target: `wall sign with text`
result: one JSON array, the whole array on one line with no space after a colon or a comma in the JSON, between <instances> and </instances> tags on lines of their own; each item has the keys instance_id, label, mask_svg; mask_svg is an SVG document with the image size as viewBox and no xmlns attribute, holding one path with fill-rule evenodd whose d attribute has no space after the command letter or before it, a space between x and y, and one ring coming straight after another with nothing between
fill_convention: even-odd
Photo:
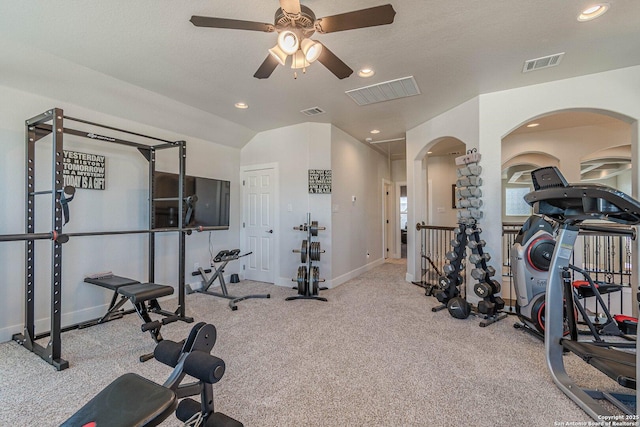
<instances>
[{"instance_id":1,"label":"wall sign with text","mask_svg":"<svg viewBox=\"0 0 640 427\"><path fill-rule=\"evenodd\" d=\"M63 173L65 186L72 186L78 189L87 189L104 190L106 183L106 157L102 155L91 154L72 151L64 150L64 168Z\"/></svg>"},{"instance_id":2,"label":"wall sign with text","mask_svg":"<svg viewBox=\"0 0 640 427\"><path fill-rule=\"evenodd\" d=\"M324 170L308 169L308 186L310 194L331 194L332 188L332 170Z\"/></svg>"}]
</instances>

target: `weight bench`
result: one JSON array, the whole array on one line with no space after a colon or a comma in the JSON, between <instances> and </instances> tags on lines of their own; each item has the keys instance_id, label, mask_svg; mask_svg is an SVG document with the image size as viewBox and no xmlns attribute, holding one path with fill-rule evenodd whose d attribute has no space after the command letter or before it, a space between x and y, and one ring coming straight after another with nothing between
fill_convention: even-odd
<instances>
[{"instance_id":1,"label":"weight bench","mask_svg":"<svg viewBox=\"0 0 640 427\"><path fill-rule=\"evenodd\" d=\"M216 341L216 330L213 325L200 322L193 327L187 339L178 343L168 340L160 342L154 351L157 360L175 368L162 386L133 373L124 374L110 384L61 425L65 427L98 427L103 426L118 427L141 426L156 426L163 422L177 408L176 417L184 422L190 419L202 419L204 427L243 427L242 423L222 413L214 411L212 385L221 379L225 371L225 364L223 360L209 354ZM193 377L198 381L184 386L180 384L187 374ZM200 394L200 402L187 398L178 403L179 398Z\"/></svg>"},{"instance_id":2,"label":"weight bench","mask_svg":"<svg viewBox=\"0 0 640 427\"><path fill-rule=\"evenodd\" d=\"M120 318L125 314L135 311L144 323L140 329L144 332L149 331L156 344L163 340L160 331L162 326L180 319L175 313L163 310L157 300L162 297L172 295L175 290L171 286L149 283L142 283L133 279L111 275L96 277L87 277L84 281L113 291L113 295L106 314L100 318L80 324L80 328L91 326ZM134 311L125 311L121 308L129 300L134 306ZM161 320L152 321L149 313L155 313L164 316ZM140 361L144 362L154 356L150 354L140 356Z\"/></svg>"}]
</instances>

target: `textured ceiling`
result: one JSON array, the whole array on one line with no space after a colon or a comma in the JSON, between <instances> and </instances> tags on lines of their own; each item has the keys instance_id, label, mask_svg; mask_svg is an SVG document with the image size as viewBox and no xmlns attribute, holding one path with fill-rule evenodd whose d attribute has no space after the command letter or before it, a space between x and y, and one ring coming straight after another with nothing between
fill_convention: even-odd
<instances>
[{"instance_id":1,"label":"textured ceiling","mask_svg":"<svg viewBox=\"0 0 640 427\"><path fill-rule=\"evenodd\" d=\"M192 14L272 23L278 0L189 1L165 0L115 0L96 2L73 0L3 1L0 16L0 84L11 86L74 102L99 84L123 92L132 87L159 100L148 107L161 106L160 99L171 99L185 105L191 113L184 120L198 120L216 129L215 141L240 148L257 132L308 121L332 123L363 142L373 127L382 130L373 140L391 139L404 136L407 130L479 94L640 64L640 0L612 0L608 14L589 23L577 23L576 16L590 1L522 0L466 1L390 0L397 13L394 24L314 36L356 71L352 76L340 81L319 63L314 63L294 80L292 69L279 66L269 79L259 80L252 76L275 43L276 35L268 33L195 27L188 21ZM346 90L413 75L422 95L359 107L345 94ZM302 1L320 17L380 5L387 1L346 0L342 1L312 0ZM561 52L567 53L558 67L522 74L524 60ZM146 118L134 110L109 111L110 99L95 100L87 107L161 126L152 110ZM327 112L311 118L301 114L300 110L318 106ZM367 66L376 70L374 78L358 78L357 69ZM193 126L188 135L206 137L207 126ZM238 110L233 106L238 101L249 103L249 110ZM33 84L55 77L51 85ZM388 149L392 144L379 144L376 149Z\"/></svg>"}]
</instances>

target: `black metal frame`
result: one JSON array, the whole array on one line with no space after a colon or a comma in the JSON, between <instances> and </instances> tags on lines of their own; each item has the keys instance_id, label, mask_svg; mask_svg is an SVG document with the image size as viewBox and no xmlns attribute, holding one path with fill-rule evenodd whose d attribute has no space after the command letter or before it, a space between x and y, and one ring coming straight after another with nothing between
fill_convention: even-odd
<instances>
[{"instance_id":1,"label":"black metal frame","mask_svg":"<svg viewBox=\"0 0 640 427\"><path fill-rule=\"evenodd\" d=\"M59 370L68 369L69 363L61 357L61 332L77 328L79 324L62 328L61 324L62 306L62 244L72 237L126 234L149 234L149 252L148 281L153 283L155 274L155 234L159 232L179 232L178 247L178 307L173 314L183 321L192 323L193 319L185 315L185 235L197 231L221 229L225 227L201 227L189 229L183 228L184 208L184 179L186 168L186 141L170 141L97 123L64 115L62 109L54 108L25 121L26 163L26 175L25 234L0 235L0 241L25 241L25 317L23 333L13 335L13 339L26 348L36 354ZM99 142L115 143L136 148L149 162L149 229L143 230L107 231L83 232L63 234L62 230L63 222L61 203L63 188L63 134L68 134L93 139ZM154 229L154 180L156 160L156 151L169 148L179 148L179 190L177 198L179 205L179 228ZM35 335L35 240L51 240L51 311L49 331ZM50 134L52 135L52 190L35 192L35 142ZM72 129L64 126L64 119L161 142L160 144L149 145ZM52 198L51 208L52 224L51 233L35 233L35 195L50 194ZM47 336L50 337L48 344L44 347L34 341Z\"/></svg>"}]
</instances>

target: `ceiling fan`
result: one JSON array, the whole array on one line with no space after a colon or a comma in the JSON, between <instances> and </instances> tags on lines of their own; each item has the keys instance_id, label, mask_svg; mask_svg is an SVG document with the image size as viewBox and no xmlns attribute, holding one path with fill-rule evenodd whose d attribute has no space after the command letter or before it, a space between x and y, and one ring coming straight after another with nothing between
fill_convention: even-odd
<instances>
[{"instance_id":1,"label":"ceiling fan","mask_svg":"<svg viewBox=\"0 0 640 427\"><path fill-rule=\"evenodd\" d=\"M279 0L280 5L275 14L274 24L214 17L192 16L190 20L196 27L206 27L271 32L278 32L277 44L269 50L269 54L253 76L260 79L268 78L279 64L284 66L288 57L292 55L291 68L304 70L309 64L317 60L341 80L353 74L353 70L321 43L310 38L315 32L322 34L381 25L392 24L396 12L390 4L334 15L316 19L314 12L309 8L300 4L300 0Z\"/></svg>"}]
</instances>

